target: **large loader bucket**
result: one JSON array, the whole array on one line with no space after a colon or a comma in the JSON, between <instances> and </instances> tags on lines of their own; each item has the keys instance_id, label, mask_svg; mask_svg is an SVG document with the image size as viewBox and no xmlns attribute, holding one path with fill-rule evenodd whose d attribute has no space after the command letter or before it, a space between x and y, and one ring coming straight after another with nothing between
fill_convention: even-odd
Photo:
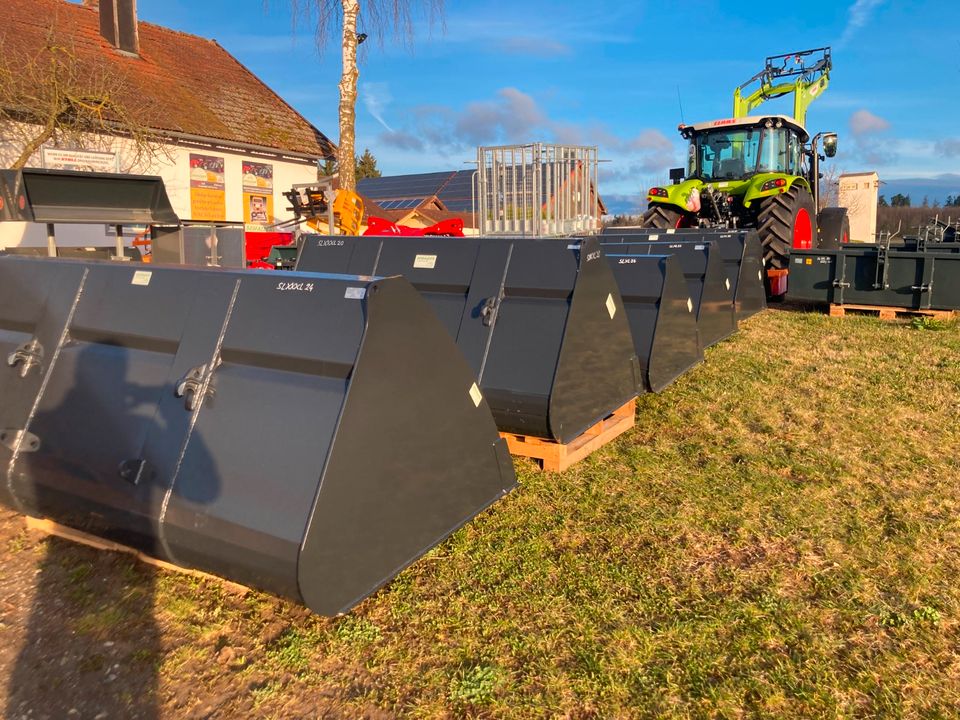
<instances>
[{"instance_id":1,"label":"large loader bucket","mask_svg":"<svg viewBox=\"0 0 960 720\"><path fill-rule=\"evenodd\" d=\"M827 304L860 304L918 310L933 309L960 310L960 253L945 247L923 251L897 250L885 253L876 245L847 245L835 250L799 250L791 252L788 298L792 300Z\"/></svg>"},{"instance_id":2,"label":"large loader bucket","mask_svg":"<svg viewBox=\"0 0 960 720\"><path fill-rule=\"evenodd\" d=\"M302 243L297 266L299 270L369 275L402 274L420 291L454 338L472 367L501 431L570 441L635 396L644 387L616 282L595 238L573 244L553 240L405 237L377 237L307 236Z\"/></svg>"},{"instance_id":3,"label":"large loader bucket","mask_svg":"<svg viewBox=\"0 0 960 720\"><path fill-rule=\"evenodd\" d=\"M736 332L737 326L732 290L733 286L726 272L719 254L719 246L715 241L689 242L647 242L612 244L606 247L609 251L634 255L673 255L679 263L688 286L689 293L692 300L701 342L704 348L712 346Z\"/></svg>"},{"instance_id":4,"label":"large loader bucket","mask_svg":"<svg viewBox=\"0 0 960 720\"><path fill-rule=\"evenodd\" d=\"M693 302L678 259L669 255L623 254L617 255L610 253L607 257L614 271L626 309L637 355L648 391L659 392L704 359ZM623 246L627 251L632 246Z\"/></svg>"},{"instance_id":5,"label":"large loader bucket","mask_svg":"<svg viewBox=\"0 0 960 720\"><path fill-rule=\"evenodd\" d=\"M764 269L762 248L758 234L753 230L670 229L664 230L612 227L604 230L601 236L603 243L628 243L643 240L656 242L663 241L673 242L678 241L700 243L711 241L718 245L719 251L734 298L736 319L741 321L767 308L764 281Z\"/></svg>"},{"instance_id":6,"label":"large loader bucket","mask_svg":"<svg viewBox=\"0 0 960 720\"><path fill-rule=\"evenodd\" d=\"M163 180L158 176L147 176L25 168L21 170L0 170L0 221L15 221L45 223L164 224L179 223L168 197Z\"/></svg>"},{"instance_id":7,"label":"large loader bucket","mask_svg":"<svg viewBox=\"0 0 960 720\"><path fill-rule=\"evenodd\" d=\"M469 366L419 294L403 279L221 271L0 257L0 501L13 508L119 542L176 565L197 569L290 598L328 616L346 611L514 486L513 466Z\"/></svg>"},{"instance_id":8,"label":"large loader bucket","mask_svg":"<svg viewBox=\"0 0 960 720\"><path fill-rule=\"evenodd\" d=\"M92 260L109 260L116 255L116 247L62 247L57 247L57 257L69 259ZM8 255L17 255L31 257L49 257L48 247L22 247L6 248L2 252ZM142 262L143 258L139 248L125 248L125 255L128 261L135 262Z\"/></svg>"}]
</instances>

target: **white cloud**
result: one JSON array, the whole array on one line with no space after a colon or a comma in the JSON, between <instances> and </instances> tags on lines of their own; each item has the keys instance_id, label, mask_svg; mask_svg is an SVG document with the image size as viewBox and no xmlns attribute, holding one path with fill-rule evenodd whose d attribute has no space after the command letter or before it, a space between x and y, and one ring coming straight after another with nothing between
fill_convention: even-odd
<instances>
[{"instance_id":1,"label":"white cloud","mask_svg":"<svg viewBox=\"0 0 960 720\"><path fill-rule=\"evenodd\" d=\"M372 117L373 117L390 133L394 132L390 125L385 121L383 116L387 108L393 100L387 83L373 82L361 83L361 95L365 107Z\"/></svg>"},{"instance_id":2,"label":"white cloud","mask_svg":"<svg viewBox=\"0 0 960 720\"><path fill-rule=\"evenodd\" d=\"M602 152L617 162L603 165L603 176L613 182L643 175L662 174L683 155L679 137L675 142L656 129L644 129L632 136L619 136L601 122L573 123L553 120L532 96L516 88L508 87L500 90L494 98L470 102L462 109L440 106L420 107L412 109L406 128L380 134L379 140L387 147L402 151L433 152L448 156L458 152L470 157L477 146L510 143L553 142L578 145L597 145Z\"/></svg>"},{"instance_id":3,"label":"white cloud","mask_svg":"<svg viewBox=\"0 0 960 720\"><path fill-rule=\"evenodd\" d=\"M837 45L844 46L855 36L857 32L869 22L875 9L883 4L884 0L856 0L853 5L849 8L847 23Z\"/></svg>"},{"instance_id":4,"label":"white cloud","mask_svg":"<svg viewBox=\"0 0 960 720\"><path fill-rule=\"evenodd\" d=\"M887 120L864 109L859 109L851 115L849 123L851 132L855 136L861 136L875 134L886 130L890 128L890 124Z\"/></svg>"},{"instance_id":5,"label":"white cloud","mask_svg":"<svg viewBox=\"0 0 960 720\"><path fill-rule=\"evenodd\" d=\"M573 50L569 45L546 37L530 36L507 37L499 42L499 47L503 52L514 55L523 55L544 58L550 58L571 55Z\"/></svg>"},{"instance_id":6,"label":"white cloud","mask_svg":"<svg viewBox=\"0 0 960 720\"><path fill-rule=\"evenodd\" d=\"M499 91L497 100L470 102L457 118L453 128L454 137L471 145L479 145L501 139L516 143L532 141L531 135L549 124L546 116L532 97L515 88L508 87Z\"/></svg>"},{"instance_id":7,"label":"white cloud","mask_svg":"<svg viewBox=\"0 0 960 720\"><path fill-rule=\"evenodd\" d=\"M956 157L960 156L960 138L945 138L936 142L935 149L938 154L948 157Z\"/></svg>"}]
</instances>

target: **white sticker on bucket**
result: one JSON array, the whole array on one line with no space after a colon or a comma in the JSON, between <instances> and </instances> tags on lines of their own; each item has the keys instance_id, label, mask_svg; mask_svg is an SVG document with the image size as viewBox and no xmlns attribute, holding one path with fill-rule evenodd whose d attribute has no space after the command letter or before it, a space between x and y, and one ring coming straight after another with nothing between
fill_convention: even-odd
<instances>
[{"instance_id":1,"label":"white sticker on bucket","mask_svg":"<svg viewBox=\"0 0 960 720\"><path fill-rule=\"evenodd\" d=\"M702 244L698 244L696 245L695 246L695 250L703 250L707 247L706 246Z\"/></svg>"},{"instance_id":2,"label":"white sticker on bucket","mask_svg":"<svg viewBox=\"0 0 960 720\"><path fill-rule=\"evenodd\" d=\"M660 235L656 234L651 234L648 238L649 241L653 242L658 240Z\"/></svg>"},{"instance_id":3,"label":"white sticker on bucket","mask_svg":"<svg viewBox=\"0 0 960 720\"><path fill-rule=\"evenodd\" d=\"M131 283L132 285L143 286L149 286L152 278L152 271L135 271L132 278Z\"/></svg>"},{"instance_id":4,"label":"white sticker on bucket","mask_svg":"<svg viewBox=\"0 0 960 720\"><path fill-rule=\"evenodd\" d=\"M667 229L666 232L668 234L675 234L677 230L673 229Z\"/></svg>"},{"instance_id":5,"label":"white sticker on bucket","mask_svg":"<svg viewBox=\"0 0 960 720\"><path fill-rule=\"evenodd\" d=\"M730 291L731 287L731 284L729 278L726 278L725 281L725 286L728 291Z\"/></svg>"},{"instance_id":6,"label":"white sticker on bucket","mask_svg":"<svg viewBox=\"0 0 960 720\"><path fill-rule=\"evenodd\" d=\"M758 270L758 279L762 281L762 270Z\"/></svg>"},{"instance_id":7,"label":"white sticker on bucket","mask_svg":"<svg viewBox=\"0 0 960 720\"><path fill-rule=\"evenodd\" d=\"M613 298L612 293L608 295L605 305L611 319L613 319L616 313L617 309L616 304Z\"/></svg>"},{"instance_id":8,"label":"white sticker on bucket","mask_svg":"<svg viewBox=\"0 0 960 720\"><path fill-rule=\"evenodd\" d=\"M415 256L413 267L419 269L434 269L437 261L437 255L425 254L419 254Z\"/></svg>"},{"instance_id":9,"label":"white sticker on bucket","mask_svg":"<svg viewBox=\"0 0 960 720\"><path fill-rule=\"evenodd\" d=\"M347 287L345 292L344 299L354 299L359 300L365 298L366 288L358 287Z\"/></svg>"},{"instance_id":10,"label":"white sticker on bucket","mask_svg":"<svg viewBox=\"0 0 960 720\"><path fill-rule=\"evenodd\" d=\"M482 394L477 384L473 383L469 391L469 395L476 407L480 407L479 406L482 400Z\"/></svg>"},{"instance_id":11,"label":"white sticker on bucket","mask_svg":"<svg viewBox=\"0 0 960 720\"><path fill-rule=\"evenodd\" d=\"M693 309L693 305L692 298L688 298L687 304L688 312L692 313Z\"/></svg>"}]
</instances>

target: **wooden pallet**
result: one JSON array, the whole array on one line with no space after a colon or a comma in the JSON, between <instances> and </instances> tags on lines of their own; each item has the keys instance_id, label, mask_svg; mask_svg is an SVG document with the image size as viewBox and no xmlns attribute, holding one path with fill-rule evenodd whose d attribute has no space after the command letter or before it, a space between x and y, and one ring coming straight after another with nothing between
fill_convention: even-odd
<instances>
[{"instance_id":1,"label":"wooden pallet","mask_svg":"<svg viewBox=\"0 0 960 720\"><path fill-rule=\"evenodd\" d=\"M569 443L564 444L552 440L529 436L500 432L501 437L506 439L510 454L531 458L538 461L544 471L562 472L633 427L635 423L635 400L631 400L616 410L609 416L593 426Z\"/></svg>"},{"instance_id":2,"label":"wooden pallet","mask_svg":"<svg viewBox=\"0 0 960 720\"><path fill-rule=\"evenodd\" d=\"M956 315L954 310L912 309L895 307L852 304L837 305L832 303L829 307L829 316L834 317L844 317L848 311L871 313L877 313L880 320L895 320L900 317L914 317L919 316L928 317L940 320L950 320Z\"/></svg>"},{"instance_id":3,"label":"wooden pallet","mask_svg":"<svg viewBox=\"0 0 960 720\"><path fill-rule=\"evenodd\" d=\"M204 579L213 580L221 584L228 590L236 594L245 595L250 591L247 587L204 572L199 570L181 567L147 555L128 546L85 533L76 529L61 525L50 520L25 517L27 530L37 531L49 536L54 536L91 547L103 551L126 553L132 555L142 562L161 569Z\"/></svg>"}]
</instances>

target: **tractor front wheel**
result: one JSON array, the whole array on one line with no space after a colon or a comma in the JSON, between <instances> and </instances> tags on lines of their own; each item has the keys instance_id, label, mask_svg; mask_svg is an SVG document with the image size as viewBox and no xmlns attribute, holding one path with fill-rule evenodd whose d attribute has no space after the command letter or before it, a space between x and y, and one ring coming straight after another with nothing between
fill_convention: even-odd
<instances>
[{"instance_id":1,"label":"tractor front wheel","mask_svg":"<svg viewBox=\"0 0 960 720\"><path fill-rule=\"evenodd\" d=\"M673 229L681 227L685 216L679 211L664 205L654 204L649 207L642 217L641 226L645 228L668 229Z\"/></svg>"},{"instance_id":2,"label":"tractor front wheel","mask_svg":"<svg viewBox=\"0 0 960 720\"><path fill-rule=\"evenodd\" d=\"M764 261L768 266L779 270L788 267L790 249L809 249L815 247L816 233L816 212L812 196L806 189L797 184L785 192L762 200L757 225L764 253Z\"/></svg>"}]
</instances>

